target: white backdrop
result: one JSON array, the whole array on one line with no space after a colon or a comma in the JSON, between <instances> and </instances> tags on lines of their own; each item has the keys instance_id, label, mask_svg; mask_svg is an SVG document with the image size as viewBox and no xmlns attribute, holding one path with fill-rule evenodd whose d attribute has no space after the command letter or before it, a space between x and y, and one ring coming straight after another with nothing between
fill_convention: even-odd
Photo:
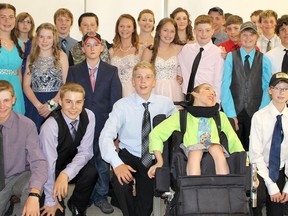
<instances>
[{"instance_id":1,"label":"white backdrop","mask_svg":"<svg viewBox=\"0 0 288 216\"><path fill-rule=\"evenodd\" d=\"M143 9L148 8L154 11L155 15L156 24L165 14L169 15L176 7L183 7L189 11L192 21L200 14L207 14L210 7L218 6L222 8L225 13L228 12L242 16L245 21L249 20L251 12L257 9L274 9L279 15L288 14L287 5L287 0L229 0L154 0L85 0L50 0L46 1L42 0L6 0L7 3L13 4L16 8L18 13L26 11L32 15L36 23L36 27L43 22L49 22L53 23L53 17L54 13L58 8L63 7L68 8L73 13L74 19L74 23L71 30L71 36L78 40L81 40L81 35L78 29L77 19L84 11L96 13L99 18L99 32L101 36L111 42L114 36L115 26L116 21L119 16L124 13L129 13L137 19L139 12ZM5 0L1 0L1 2L5 2Z\"/></svg>"}]
</instances>

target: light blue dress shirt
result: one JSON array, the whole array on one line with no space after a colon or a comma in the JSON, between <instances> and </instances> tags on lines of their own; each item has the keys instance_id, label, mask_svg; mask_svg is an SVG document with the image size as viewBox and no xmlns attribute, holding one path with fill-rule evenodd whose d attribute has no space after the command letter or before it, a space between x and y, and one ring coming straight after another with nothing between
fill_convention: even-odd
<instances>
[{"instance_id":1,"label":"light blue dress shirt","mask_svg":"<svg viewBox=\"0 0 288 216\"><path fill-rule=\"evenodd\" d=\"M159 114L164 114L168 117L177 111L176 107L174 106L173 102L170 98L163 96L152 94L148 100L148 101L143 100L140 96L134 93L129 96L119 100L114 104L112 112L110 114L100 135L99 142L100 149L102 157L105 161L111 164L113 168L115 168L124 162L119 158L118 154L115 150L114 139L118 136L120 143L119 145L120 149L125 149L133 155L140 158L141 156L141 142L142 121L144 112L144 108L142 104L146 102L150 102L149 107L150 115L152 124L154 117Z\"/></svg>"},{"instance_id":2,"label":"light blue dress shirt","mask_svg":"<svg viewBox=\"0 0 288 216\"><path fill-rule=\"evenodd\" d=\"M236 111L234 104L234 102L230 88L232 79L233 61L232 56L232 52L230 52L227 56L224 65L224 69L222 81L222 91L221 89L222 95L222 106L225 113L228 117L232 118L237 116ZM263 67L262 78L262 86L263 94L261 103L259 109L263 108L264 107L269 104L270 100L270 97L268 92L269 82L272 75L272 66L270 61L267 57L263 55L263 63L262 69ZM253 49L250 53L246 53L246 51L242 48L240 48L240 52L242 61L244 66L245 57L246 55L250 55L249 59L250 67L251 67L255 57L256 49Z\"/></svg>"}]
</instances>

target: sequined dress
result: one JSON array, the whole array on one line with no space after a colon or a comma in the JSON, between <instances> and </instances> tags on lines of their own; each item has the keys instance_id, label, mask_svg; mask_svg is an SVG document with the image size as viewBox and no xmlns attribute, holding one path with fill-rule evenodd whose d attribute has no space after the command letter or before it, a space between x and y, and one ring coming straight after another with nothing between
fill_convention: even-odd
<instances>
[{"instance_id":1,"label":"sequined dress","mask_svg":"<svg viewBox=\"0 0 288 216\"><path fill-rule=\"evenodd\" d=\"M110 63L118 68L118 73L122 86L122 97L124 97L128 96L135 91L134 87L132 85L132 74L134 66L140 61L140 57L138 55L130 54L123 57L113 56Z\"/></svg>"},{"instance_id":2,"label":"sequined dress","mask_svg":"<svg viewBox=\"0 0 288 216\"><path fill-rule=\"evenodd\" d=\"M49 57L40 57L37 59L32 67L31 82L31 87L35 95L39 101L43 104L49 100L53 99L63 84L62 73L62 69L57 69L54 65L54 55ZM39 131L41 125L45 119L41 116L39 114L36 108L30 102L29 108L26 112L26 115L34 121Z\"/></svg>"},{"instance_id":3,"label":"sequined dress","mask_svg":"<svg viewBox=\"0 0 288 216\"><path fill-rule=\"evenodd\" d=\"M156 85L154 89L154 93L157 94L169 97L170 98L174 101L183 101L183 95L181 87L179 83L177 82L176 77L178 74L179 66L178 61L176 56L173 56L166 60L162 59L162 58L157 56L156 59L155 63L156 77Z\"/></svg>"},{"instance_id":4,"label":"sequined dress","mask_svg":"<svg viewBox=\"0 0 288 216\"><path fill-rule=\"evenodd\" d=\"M2 45L0 49L0 80L5 80L10 82L13 86L16 97L16 100L14 105L13 106L13 110L22 114L25 114L25 109L23 93L22 86L18 75L18 71L17 70L21 67L22 61L21 57L20 57L17 49L15 45L11 51L10 51L5 48L2 43Z\"/></svg>"}]
</instances>

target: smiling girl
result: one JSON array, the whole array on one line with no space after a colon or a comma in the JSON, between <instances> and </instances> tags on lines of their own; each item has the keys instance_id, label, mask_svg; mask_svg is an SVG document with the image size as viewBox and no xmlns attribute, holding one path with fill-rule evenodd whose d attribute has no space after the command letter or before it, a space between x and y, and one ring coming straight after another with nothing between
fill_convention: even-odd
<instances>
[{"instance_id":1,"label":"smiling girl","mask_svg":"<svg viewBox=\"0 0 288 216\"><path fill-rule=\"evenodd\" d=\"M36 37L33 39L31 52L28 58L23 85L25 94L31 103L29 108L25 114L34 121L39 131L41 125L45 119L51 112L51 107L59 101L58 91L65 81L66 79L68 68L68 59L64 52L60 50L57 31L53 24L47 23L43 23L36 29Z\"/></svg>"}]
</instances>

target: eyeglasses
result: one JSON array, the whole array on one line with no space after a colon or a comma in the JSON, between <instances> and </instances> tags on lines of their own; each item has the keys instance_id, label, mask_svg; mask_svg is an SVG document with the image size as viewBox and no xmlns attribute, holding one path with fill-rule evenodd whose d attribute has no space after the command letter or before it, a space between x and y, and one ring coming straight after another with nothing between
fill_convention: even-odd
<instances>
[{"instance_id":1,"label":"eyeglasses","mask_svg":"<svg viewBox=\"0 0 288 216\"><path fill-rule=\"evenodd\" d=\"M32 24L33 23L29 20L23 20L18 22L20 23L30 25L28 24Z\"/></svg>"},{"instance_id":2,"label":"eyeglasses","mask_svg":"<svg viewBox=\"0 0 288 216\"><path fill-rule=\"evenodd\" d=\"M270 87L273 89L281 93L283 92L287 92L288 90L288 88L284 88L274 87Z\"/></svg>"}]
</instances>

